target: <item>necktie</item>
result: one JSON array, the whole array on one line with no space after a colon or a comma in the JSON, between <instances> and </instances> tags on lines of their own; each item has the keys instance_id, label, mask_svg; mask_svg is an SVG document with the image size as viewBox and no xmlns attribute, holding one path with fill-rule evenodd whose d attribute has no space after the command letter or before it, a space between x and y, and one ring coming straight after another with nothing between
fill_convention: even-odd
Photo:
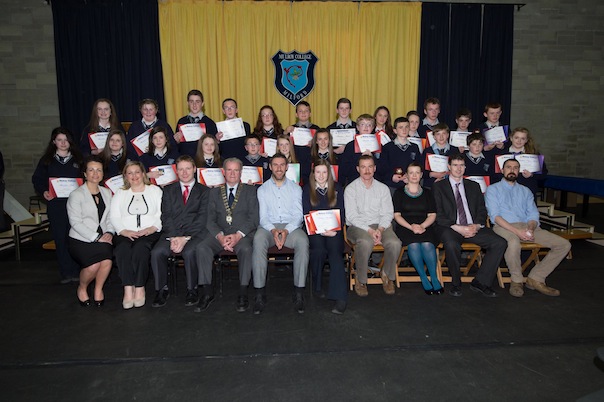
<instances>
[{"instance_id":1,"label":"necktie","mask_svg":"<svg viewBox=\"0 0 604 402\"><path fill-rule=\"evenodd\" d=\"M463 203L459 189L459 187L460 183L456 183L456 187L455 192L456 203L459 219L460 226L461 225L466 225L468 224L466 215Z\"/></svg>"},{"instance_id":2,"label":"necktie","mask_svg":"<svg viewBox=\"0 0 604 402\"><path fill-rule=\"evenodd\" d=\"M228 202L229 208L233 206L232 205L234 201L234 197L233 190L235 189L231 188L229 189L229 193Z\"/></svg>"},{"instance_id":3,"label":"necktie","mask_svg":"<svg viewBox=\"0 0 604 402\"><path fill-rule=\"evenodd\" d=\"M208 166L212 166L213 164L213 158L207 158L208 159L205 159L207 167Z\"/></svg>"},{"instance_id":4,"label":"necktie","mask_svg":"<svg viewBox=\"0 0 604 402\"><path fill-rule=\"evenodd\" d=\"M189 193L189 185L185 185L185 190L183 192L183 202L185 206L186 204L188 199Z\"/></svg>"}]
</instances>

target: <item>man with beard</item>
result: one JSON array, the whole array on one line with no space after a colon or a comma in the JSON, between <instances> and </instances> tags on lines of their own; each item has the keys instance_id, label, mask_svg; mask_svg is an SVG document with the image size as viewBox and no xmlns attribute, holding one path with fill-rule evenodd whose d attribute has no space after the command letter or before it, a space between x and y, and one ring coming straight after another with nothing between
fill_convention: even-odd
<instances>
[{"instance_id":1,"label":"man with beard","mask_svg":"<svg viewBox=\"0 0 604 402\"><path fill-rule=\"evenodd\" d=\"M520 171L520 163L514 159L509 159L504 164L502 169L503 180L488 187L486 194L486 205L491 221L495 224L494 231L506 240L508 245L504 255L511 277L510 294L515 297L522 297L524 293L523 287L524 281L521 265L521 242L526 241L535 242L550 249L546 257L533 267L526 280L527 289L536 290L545 295L552 296L559 296L560 292L556 289L546 286L545 281L548 276L568 253L571 247L569 241L539 227L539 215L532 192L526 187L516 182Z\"/></svg>"}]
</instances>

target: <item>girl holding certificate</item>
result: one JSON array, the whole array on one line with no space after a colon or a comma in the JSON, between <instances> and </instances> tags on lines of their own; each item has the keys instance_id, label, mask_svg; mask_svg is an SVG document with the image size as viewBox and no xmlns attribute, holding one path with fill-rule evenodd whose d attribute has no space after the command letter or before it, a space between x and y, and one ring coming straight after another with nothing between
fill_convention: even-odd
<instances>
[{"instance_id":1,"label":"girl holding certificate","mask_svg":"<svg viewBox=\"0 0 604 402\"><path fill-rule=\"evenodd\" d=\"M79 276L80 281L77 291L77 296L80 306L87 307L91 305L90 299L88 295L88 285L94 281L94 302L97 307L102 307L104 303L103 287L112 267L113 248L112 243L114 231L109 219L109 212L111 200L111 191L99 185L103 178L103 162L98 156L89 156L85 162L84 171L85 183L70 194L67 203L67 210L71 227L69 234L69 250L71 255L79 264L81 268Z\"/></svg>"},{"instance_id":2,"label":"girl holding certificate","mask_svg":"<svg viewBox=\"0 0 604 402\"><path fill-rule=\"evenodd\" d=\"M408 183L402 188L396 190L393 197L394 211L394 219L398 224L394 230L403 244L407 246L409 258L420 276L423 288L426 294L430 295L443 293L443 286L438 280L436 269L437 263L436 246L439 242L433 227L436 217L436 208L434 200L430 191L421 187L422 169L420 164L415 161L408 164L407 171ZM427 277L424 265L428 270L430 281Z\"/></svg>"},{"instance_id":3,"label":"girl holding certificate","mask_svg":"<svg viewBox=\"0 0 604 402\"><path fill-rule=\"evenodd\" d=\"M136 161L128 161L124 169L124 187L116 192L111 202L110 213L110 221L117 234L114 238L115 249L114 253L124 288L123 308L142 307L145 303L145 285L148 275L151 249L160 237L160 232L162 227L161 214L162 190L155 185L151 185L145 173L143 163Z\"/></svg>"},{"instance_id":4,"label":"girl holding certificate","mask_svg":"<svg viewBox=\"0 0 604 402\"><path fill-rule=\"evenodd\" d=\"M284 132L283 128L279 120L272 107L267 104L260 109L257 120L254 130L253 134L258 137L261 142L264 137L275 139Z\"/></svg>"},{"instance_id":5,"label":"girl holding certificate","mask_svg":"<svg viewBox=\"0 0 604 402\"><path fill-rule=\"evenodd\" d=\"M118 129L123 132L125 131L122 126L115 110L115 107L109 99L101 98L96 100L92 108L91 116L88 124L83 131L80 140L80 149L83 154L86 155L92 154L97 155L103 151L102 147L97 147L97 149L92 149L90 142L91 142L89 135L97 133L110 132L111 129Z\"/></svg>"},{"instance_id":6,"label":"girl holding certificate","mask_svg":"<svg viewBox=\"0 0 604 402\"><path fill-rule=\"evenodd\" d=\"M118 129L112 129L109 134L104 148L101 153L101 157L103 161L105 176L109 178L120 175L128 159L127 154L126 139L124 133Z\"/></svg>"},{"instance_id":7,"label":"girl holding certificate","mask_svg":"<svg viewBox=\"0 0 604 402\"><path fill-rule=\"evenodd\" d=\"M179 155L177 146L174 146L169 140L169 132L167 128L162 126L156 126L149 132L149 149L147 153L142 154L139 158L147 171L151 168L157 166L174 164ZM158 178L155 176L159 176L160 172L147 172L148 177L153 178Z\"/></svg>"},{"instance_id":8,"label":"girl holding certificate","mask_svg":"<svg viewBox=\"0 0 604 402\"><path fill-rule=\"evenodd\" d=\"M395 138L393 127L391 122L391 118L389 110L386 106L379 106L375 111L373 116L376 122L376 125L374 129L375 133L382 131L386 133L391 140Z\"/></svg>"},{"instance_id":9,"label":"girl holding certificate","mask_svg":"<svg viewBox=\"0 0 604 402\"><path fill-rule=\"evenodd\" d=\"M65 284L72 281L77 282L79 278L79 266L72 258L68 250L68 242L70 226L66 207L68 194L57 194L56 188L51 189L50 178L72 178L75 185L75 178L81 178L80 166L81 162L81 156L69 130L59 126L52 131L50 141L43 156L40 160L32 177L34 188L37 194L43 196L47 201L47 210L49 221L56 247L56 251L61 279L61 283Z\"/></svg>"},{"instance_id":10,"label":"girl holding certificate","mask_svg":"<svg viewBox=\"0 0 604 402\"><path fill-rule=\"evenodd\" d=\"M178 144L174 138L174 133L170 125L164 120L157 117L159 110L159 104L153 99L144 99L139 102L139 109L142 119L133 121L126 136L128 151L128 155L131 160L136 160L137 153L131 141L140 135L156 127L163 127L165 133L172 148L177 150Z\"/></svg>"},{"instance_id":11,"label":"girl holding certificate","mask_svg":"<svg viewBox=\"0 0 604 402\"><path fill-rule=\"evenodd\" d=\"M511 144L506 148L504 153L511 154L527 154L540 155L537 149L534 141L528 129L524 127L518 127L513 130L510 139ZM547 174L547 169L544 161L543 163L541 172L536 172L532 173L525 169L521 173L518 177L517 182L529 188L535 196L539 188L538 182L545 179Z\"/></svg>"},{"instance_id":12,"label":"girl holding certificate","mask_svg":"<svg viewBox=\"0 0 604 402\"><path fill-rule=\"evenodd\" d=\"M278 152L282 154L287 158L288 164L295 163L299 163L297 158L291 138L287 134L283 134L278 136L277 143L277 148Z\"/></svg>"},{"instance_id":13,"label":"girl holding certificate","mask_svg":"<svg viewBox=\"0 0 604 402\"><path fill-rule=\"evenodd\" d=\"M215 137L209 134L205 134L199 139L198 146L195 161L198 168L217 168L222 167L222 161L220 156L218 143Z\"/></svg>"},{"instance_id":14,"label":"girl holding certificate","mask_svg":"<svg viewBox=\"0 0 604 402\"><path fill-rule=\"evenodd\" d=\"M311 143L311 164L320 159L328 161L331 165L337 165L337 155L334 151L332 143L332 139L331 135L327 129L318 129Z\"/></svg>"},{"instance_id":15,"label":"girl holding certificate","mask_svg":"<svg viewBox=\"0 0 604 402\"><path fill-rule=\"evenodd\" d=\"M332 312L336 314L343 314L347 305L347 280L342 255L344 248L344 242L341 226L336 230L327 231L319 234L309 235L309 268L311 272L313 281L313 291L322 295L322 270L327 256L330 268L329 287L327 298L336 302ZM308 215L311 211L324 210L339 210L340 222L345 222L344 205L344 194L340 185L334 182L331 172L331 168L328 161L321 159L315 162L308 184L303 188L303 213Z\"/></svg>"}]
</instances>

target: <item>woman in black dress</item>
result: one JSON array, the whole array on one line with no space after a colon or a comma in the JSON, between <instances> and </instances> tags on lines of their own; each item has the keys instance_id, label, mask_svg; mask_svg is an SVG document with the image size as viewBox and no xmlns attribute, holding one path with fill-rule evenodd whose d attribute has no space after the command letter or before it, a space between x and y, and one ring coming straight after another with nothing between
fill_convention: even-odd
<instances>
[{"instance_id":1,"label":"woman in black dress","mask_svg":"<svg viewBox=\"0 0 604 402\"><path fill-rule=\"evenodd\" d=\"M439 243L433 227L436 217L436 209L434 200L430 191L421 187L420 182L422 175L421 165L415 161L408 165L407 174L409 181L407 185L396 190L393 197L394 209L394 219L398 224L395 231L397 235L407 247L409 258L416 269L421 279L423 288L428 295L443 293L443 288L438 279L436 270L437 266L437 258L435 246ZM430 281L427 277L424 266L428 269Z\"/></svg>"}]
</instances>

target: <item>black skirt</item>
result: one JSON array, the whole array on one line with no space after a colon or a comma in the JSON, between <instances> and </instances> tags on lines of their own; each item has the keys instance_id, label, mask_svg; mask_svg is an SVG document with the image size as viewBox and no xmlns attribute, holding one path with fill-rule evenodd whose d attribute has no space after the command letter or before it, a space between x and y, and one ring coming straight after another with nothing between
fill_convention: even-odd
<instances>
[{"instance_id":1,"label":"black skirt","mask_svg":"<svg viewBox=\"0 0 604 402\"><path fill-rule=\"evenodd\" d=\"M85 242L69 237L69 251L73 259L80 265L80 269L88 267L94 264L107 259L111 260L113 255L113 245L108 243L100 242Z\"/></svg>"}]
</instances>

